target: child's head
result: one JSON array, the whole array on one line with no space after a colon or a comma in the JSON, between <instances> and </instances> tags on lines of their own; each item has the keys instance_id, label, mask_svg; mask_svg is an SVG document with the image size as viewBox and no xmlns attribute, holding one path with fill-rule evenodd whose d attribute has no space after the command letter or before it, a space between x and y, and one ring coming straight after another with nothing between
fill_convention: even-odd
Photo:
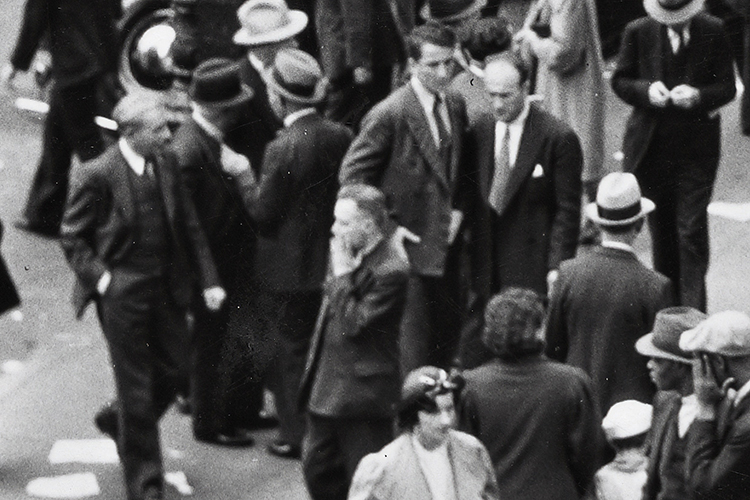
<instances>
[{"instance_id":1,"label":"child's head","mask_svg":"<svg viewBox=\"0 0 750 500\"><path fill-rule=\"evenodd\" d=\"M602 423L602 427L608 440L618 452L625 449L638 448L643 445L647 433L651 426L652 406L635 400L626 400L617 403L610 408Z\"/></svg>"}]
</instances>

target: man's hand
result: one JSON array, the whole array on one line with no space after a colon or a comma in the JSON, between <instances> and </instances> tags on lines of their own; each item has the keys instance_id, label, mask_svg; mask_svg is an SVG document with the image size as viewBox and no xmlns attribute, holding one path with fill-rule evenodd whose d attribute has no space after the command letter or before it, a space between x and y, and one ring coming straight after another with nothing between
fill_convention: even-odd
<instances>
[{"instance_id":1,"label":"man's hand","mask_svg":"<svg viewBox=\"0 0 750 500\"><path fill-rule=\"evenodd\" d=\"M208 310L214 312L220 310L227 296L226 292L222 287L218 286L214 286L206 289L202 293L205 304Z\"/></svg>"},{"instance_id":2,"label":"man's hand","mask_svg":"<svg viewBox=\"0 0 750 500\"><path fill-rule=\"evenodd\" d=\"M673 88L670 94L671 99L675 106L684 109L691 109L698 105L700 98L700 93L697 88L685 84L681 84Z\"/></svg>"},{"instance_id":3,"label":"man's hand","mask_svg":"<svg viewBox=\"0 0 750 500\"><path fill-rule=\"evenodd\" d=\"M250 162L247 157L234 151L226 145L222 144L220 161L222 166L223 171L235 177L242 175L249 175L248 171L252 172L250 168ZM254 178L254 172L253 174L253 180Z\"/></svg>"},{"instance_id":4,"label":"man's hand","mask_svg":"<svg viewBox=\"0 0 750 500\"><path fill-rule=\"evenodd\" d=\"M661 108L666 107L670 100L670 91L662 81L657 81L652 83L649 87L648 91L649 99L650 103L655 106Z\"/></svg>"},{"instance_id":5,"label":"man's hand","mask_svg":"<svg viewBox=\"0 0 750 500\"><path fill-rule=\"evenodd\" d=\"M407 242L415 244L421 243L421 238L410 230L403 226L398 226L392 235L390 243L401 258L408 260L408 254L406 250L406 244Z\"/></svg>"},{"instance_id":6,"label":"man's hand","mask_svg":"<svg viewBox=\"0 0 750 500\"><path fill-rule=\"evenodd\" d=\"M698 416L699 420L714 420L716 417L716 409L729 387L734 382L734 378L726 378L720 388L718 378L715 372L715 368L711 363L711 355L703 353L699 353L693 361L693 384L699 407Z\"/></svg>"},{"instance_id":7,"label":"man's hand","mask_svg":"<svg viewBox=\"0 0 750 500\"><path fill-rule=\"evenodd\" d=\"M362 259L356 259L351 250L342 239L334 236L330 241L330 252L331 270L334 276L341 276L354 270Z\"/></svg>"},{"instance_id":8,"label":"man's hand","mask_svg":"<svg viewBox=\"0 0 750 500\"><path fill-rule=\"evenodd\" d=\"M355 85L359 86L363 86L368 85L372 82L373 78L373 73L371 69L366 67L356 67L353 71L353 77Z\"/></svg>"},{"instance_id":9,"label":"man's hand","mask_svg":"<svg viewBox=\"0 0 750 500\"><path fill-rule=\"evenodd\" d=\"M16 89L15 88L15 79L18 75L18 71L11 63L7 63L0 72L0 85L5 88L12 90Z\"/></svg>"}]
</instances>

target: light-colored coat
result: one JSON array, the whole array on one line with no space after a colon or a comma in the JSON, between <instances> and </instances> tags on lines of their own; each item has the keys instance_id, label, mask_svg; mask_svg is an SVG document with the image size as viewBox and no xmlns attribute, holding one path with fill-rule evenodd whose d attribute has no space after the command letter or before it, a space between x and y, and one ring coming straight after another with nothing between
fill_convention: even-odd
<instances>
[{"instance_id":1,"label":"light-colored coat","mask_svg":"<svg viewBox=\"0 0 750 500\"><path fill-rule=\"evenodd\" d=\"M366 455L357 467L348 496L348 500L431 500L432 498L426 478L421 468L410 433L404 433L377 453ZM474 436L458 431L450 431L448 439L448 453L454 477L455 496L456 500L490 500L499 498L498 489L494 471L487 450Z\"/></svg>"}]
</instances>

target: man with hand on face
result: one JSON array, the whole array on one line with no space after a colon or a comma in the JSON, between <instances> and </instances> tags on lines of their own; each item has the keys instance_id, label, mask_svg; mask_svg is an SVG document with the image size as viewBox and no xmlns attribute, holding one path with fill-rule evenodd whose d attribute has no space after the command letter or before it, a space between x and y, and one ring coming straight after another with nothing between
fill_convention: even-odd
<instances>
[{"instance_id":1,"label":"man with hand on face","mask_svg":"<svg viewBox=\"0 0 750 500\"><path fill-rule=\"evenodd\" d=\"M463 141L467 120L463 98L448 90L453 73L456 38L452 31L435 21L413 29L407 43L412 72L412 79L368 112L343 162L340 173L341 184L366 183L377 187L384 191L397 223L422 238L420 243L408 244L406 249L413 272L410 282L401 341L403 374L427 363L445 367L451 365L456 351L462 309L459 294L459 275L466 183L462 161Z\"/></svg>"},{"instance_id":2,"label":"man with hand on face","mask_svg":"<svg viewBox=\"0 0 750 500\"><path fill-rule=\"evenodd\" d=\"M335 207L330 254L330 275L324 286L324 297L313 336L301 385L300 404L307 412L307 427L302 450L303 472L309 493L314 500L345 500L355 468L362 457L383 447L393 438L393 419L400 389L399 355L399 327L405 303L409 265L392 241L392 223L389 219L384 196L377 188L365 185L349 185L341 188Z\"/></svg>"},{"instance_id":3,"label":"man with hand on face","mask_svg":"<svg viewBox=\"0 0 750 500\"><path fill-rule=\"evenodd\" d=\"M686 471L688 488L694 497L728 500L745 500L750 490L750 399L750 319L744 312L725 311L712 315L692 329L681 335L679 345L682 350L694 353L693 368L694 387L698 402L698 410L695 420L689 430L686 454Z\"/></svg>"},{"instance_id":4,"label":"man with hand on face","mask_svg":"<svg viewBox=\"0 0 750 500\"><path fill-rule=\"evenodd\" d=\"M107 340L116 383L117 403L101 409L96 418L96 425L116 441L123 466L128 500L161 500L163 487L158 421L183 387L188 336L186 313L193 290L192 276L198 275L205 309L217 311L227 295L220 286L209 247L191 201L184 191L176 160L165 148L171 139L167 113L155 95L131 93L121 100L113 112L122 138L98 158L73 169L71 188L61 227L61 242L67 258L77 277L73 298L80 317L89 300L95 300L102 329Z\"/></svg>"}]
</instances>

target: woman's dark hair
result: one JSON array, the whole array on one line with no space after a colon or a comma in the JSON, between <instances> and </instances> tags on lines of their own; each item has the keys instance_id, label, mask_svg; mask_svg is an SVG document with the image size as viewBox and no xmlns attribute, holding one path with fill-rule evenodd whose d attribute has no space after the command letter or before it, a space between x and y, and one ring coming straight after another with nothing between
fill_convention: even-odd
<instances>
[{"instance_id":1,"label":"woman's dark hair","mask_svg":"<svg viewBox=\"0 0 750 500\"><path fill-rule=\"evenodd\" d=\"M444 24L434 21L429 21L423 25L415 27L406 40L406 47L408 57L417 61L421 59L422 55L422 46L428 43L437 46L451 48L455 46L457 42L456 36L452 29Z\"/></svg>"},{"instance_id":2,"label":"woman's dark hair","mask_svg":"<svg viewBox=\"0 0 750 500\"><path fill-rule=\"evenodd\" d=\"M397 419L397 425L401 431L411 431L418 422L418 414L420 410L429 413L434 413L438 410L435 398L439 395L451 393L455 399L460 392L464 385L464 379L460 374L456 373L447 374L444 370L431 366L425 366L416 369L408 374L403 383L401 400L398 406Z\"/></svg>"},{"instance_id":3,"label":"woman's dark hair","mask_svg":"<svg viewBox=\"0 0 750 500\"><path fill-rule=\"evenodd\" d=\"M508 21L502 17L495 17L493 18L483 18L478 20L472 25L472 29L467 40L463 41L463 47L474 60L480 61L484 61L486 57L506 51L511 47L512 38Z\"/></svg>"}]
</instances>

